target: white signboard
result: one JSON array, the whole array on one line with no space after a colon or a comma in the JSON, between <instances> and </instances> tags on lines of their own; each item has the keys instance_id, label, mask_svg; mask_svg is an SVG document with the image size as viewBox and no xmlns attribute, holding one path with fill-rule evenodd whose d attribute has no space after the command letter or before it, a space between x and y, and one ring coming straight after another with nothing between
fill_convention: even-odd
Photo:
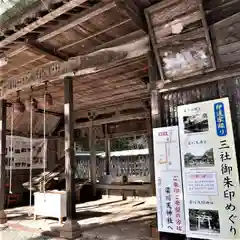
<instances>
[{"instance_id":1,"label":"white signboard","mask_svg":"<svg viewBox=\"0 0 240 240\"><path fill-rule=\"evenodd\" d=\"M30 167L30 139L28 138L23 137L15 136L12 137L12 154L11 151L11 136L7 136L6 143L6 169L9 169L11 165L13 170L14 169L29 169ZM43 165L44 153L44 140L42 139L33 139L33 159L32 168L35 169L39 168L43 168L44 164ZM46 144L47 144L47 140L46 139ZM11 158L12 156L12 160L11 162Z\"/></svg>"},{"instance_id":2,"label":"white signboard","mask_svg":"<svg viewBox=\"0 0 240 240\"><path fill-rule=\"evenodd\" d=\"M179 145L178 126L173 127L157 128L153 129L154 149L155 172L156 190L157 204L158 226L158 230L164 232L183 234L185 233L185 229L184 210L183 201L182 184L181 169L180 156Z\"/></svg>"},{"instance_id":3,"label":"white signboard","mask_svg":"<svg viewBox=\"0 0 240 240\"><path fill-rule=\"evenodd\" d=\"M211 101L197 103L178 107L178 111L180 138L183 178L186 224L186 231L187 237L210 239L240 239L240 192L238 171L230 111L228 98L224 98Z\"/></svg>"}]
</instances>

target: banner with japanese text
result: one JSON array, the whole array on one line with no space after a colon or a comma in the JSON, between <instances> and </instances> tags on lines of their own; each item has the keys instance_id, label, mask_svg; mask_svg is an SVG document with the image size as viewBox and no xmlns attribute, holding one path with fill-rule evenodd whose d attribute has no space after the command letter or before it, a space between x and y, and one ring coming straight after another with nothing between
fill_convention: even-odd
<instances>
[{"instance_id":1,"label":"banner with japanese text","mask_svg":"<svg viewBox=\"0 0 240 240\"><path fill-rule=\"evenodd\" d=\"M183 177L184 194L186 225L186 231L187 237L209 239L240 239L240 192L238 170L230 109L228 97L205 102L201 102L188 105L178 106L178 113L181 153Z\"/></svg>"},{"instance_id":2,"label":"banner with japanese text","mask_svg":"<svg viewBox=\"0 0 240 240\"><path fill-rule=\"evenodd\" d=\"M158 128L153 129L154 151L155 173L156 189L157 205L158 227L158 231L165 232L183 234L185 233L185 227L184 212L183 199L182 184L181 167L180 156L179 143L178 126Z\"/></svg>"},{"instance_id":3,"label":"banner with japanese text","mask_svg":"<svg viewBox=\"0 0 240 240\"><path fill-rule=\"evenodd\" d=\"M29 169L30 167L30 138L23 137L17 136L7 136L6 141L6 169L10 169L10 165L13 169ZM44 164L43 165L44 155L44 140L42 139L32 139L33 143L33 155L32 168L34 169L43 168ZM46 142L46 150L47 148L47 140L45 140ZM11 146L12 144L12 148L11 150Z\"/></svg>"}]
</instances>

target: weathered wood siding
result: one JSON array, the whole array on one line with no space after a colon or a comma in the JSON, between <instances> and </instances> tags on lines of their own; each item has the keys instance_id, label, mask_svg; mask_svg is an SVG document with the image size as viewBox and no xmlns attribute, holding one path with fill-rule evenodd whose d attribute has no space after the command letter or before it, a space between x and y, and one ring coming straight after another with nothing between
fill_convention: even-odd
<instances>
[{"instance_id":1,"label":"weathered wood siding","mask_svg":"<svg viewBox=\"0 0 240 240\"><path fill-rule=\"evenodd\" d=\"M204 12L202 4L197 0L188 1L184 0L181 1L173 0L171 1L163 1L149 8L145 11L151 40L161 76L161 79L166 80L176 80L204 73L210 71L215 70L215 62L213 56L212 48Z\"/></svg>"},{"instance_id":2,"label":"weathered wood siding","mask_svg":"<svg viewBox=\"0 0 240 240\"><path fill-rule=\"evenodd\" d=\"M211 100L222 97L229 97L230 101L231 112L236 148L238 161L240 161L240 150L238 146L240 146L240 76L235 78L229 78L221 81L217 81L210 83L196 86L196 87L187 88L171 92L160 94L160 101L162 117L162 126L173 126L178 124L177 111L177 106L203 101Z\"/></svg>"},{"instance_id":3,"label":"weathered wood siding","mask_svg":"<svg viewBox=\"0 0 240 240\"><path fill-rule=\"evenodd\" d=\"M219 67L224 67L232 65L239 64L240 62L240 12L238 13L233 15L212 25L211 30L211 34L215 51L217 63ZM239 4L240 6L240 1Z\"/></svg>"}]
</instances>

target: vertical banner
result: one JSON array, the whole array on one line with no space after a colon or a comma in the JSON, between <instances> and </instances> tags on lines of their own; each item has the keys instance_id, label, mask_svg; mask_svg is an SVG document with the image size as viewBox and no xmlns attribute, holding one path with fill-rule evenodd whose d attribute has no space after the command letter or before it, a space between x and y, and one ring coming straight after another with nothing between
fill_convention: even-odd
<instances>
[{"instance_id":1,"label":"vertical banner","mask_svg":"<svg viewBox=\"0 0 240 240\"><path fill-rule=\"evenodd\" d=\"M7 136L6 143L6 169L9 169L11 165L13 170L14 169L29 169L30 167L30 139L28 138L17 136L13 136L12 139L12 150L11 147L11 136ZM33 157L32 168L34 169L43 168L44 164L43 165L44 155L44 140L42 139L33 139ZM47 139L46 141L45 145L46 143L47 145Z\"/></svg>"},{"instance_id":2,"label":"vertical banner","mask_svg":"<svg viewBox=\"0 0 240 240\"><path fill-rule=\"evenodd\" d=\"M158 128L153 129L154 151L155 173L156 188L157 206L158 226L158 230L164 232L183 234L185 233L184 207L183 202L182 180L179 144L178 126Z\"/></svg>"},{"instance_id":3,"label":"vertical banner","mask_svg":"<svg viewBox=\"0 0 240 240\"><path fill-rule=\"evenodd\" d=\"M184 196L185 202L186 230L187 237L211 239L240 239L240 192L238 170L232 125L229 103L228 98L223 98L210 101L181 106L178 107L179 128L183 175Z\"/></svg>"}]
</instances>

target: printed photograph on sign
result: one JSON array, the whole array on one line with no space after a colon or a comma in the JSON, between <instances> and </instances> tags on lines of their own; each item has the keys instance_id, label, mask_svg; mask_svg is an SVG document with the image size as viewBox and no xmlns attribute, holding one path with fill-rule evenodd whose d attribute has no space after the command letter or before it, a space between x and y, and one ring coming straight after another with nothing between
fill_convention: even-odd
<instances>
[{"instance_id":1,"label":"printed photograph on sign","mask_svg":"<svg viewBox=\"0 0 240 240\"><path fill-rule=\"evenodd\" d=\"M196 114L188 116L183 116L184 129L184 133L191 133L206 132L209 130L208 117L207 113L196 113Z\"/></svg>"},{"instance_id":2,"label":"printed photograph on sign","mask_svg":"<svg viewBox=\"0 0 240 240\"><path fill-rule=\"evenodd\" d=\"M189 218L190 230L193 231L204 232L208 233L212 232L213 233L220 233L220 227L219 218L219 214L217 210L209 210L193 209L189 209Z\"/></svg>"},{"instance_id":3,"label":"printed photograph on sign","mask_svg":"<svg viewBox=\"0 0 240 240\"><path fill-rule=\"evenodd\" d=\"M208 149L200 148L196 148L198 147L190 149L193 151L185 153L184 158L184 164L186 168L199 167L209 167L214 166L214 155L213 148Z\"/></svg>"}]
</instances>

